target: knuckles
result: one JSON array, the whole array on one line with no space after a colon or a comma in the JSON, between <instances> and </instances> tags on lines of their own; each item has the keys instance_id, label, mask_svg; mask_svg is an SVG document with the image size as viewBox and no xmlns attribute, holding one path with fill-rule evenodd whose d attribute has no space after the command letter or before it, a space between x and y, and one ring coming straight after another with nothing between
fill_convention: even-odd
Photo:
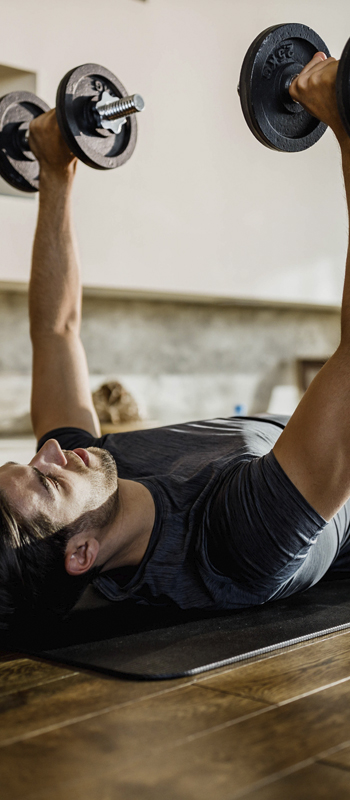
<instances>
[{"instance_id":1,"label":"knuckles","mask_svg":"<svg viewBox=\"0 0 350 800\"><path fill-rule=\"evenodd\" d=\"M290 88L290 94L293 99L298 102L311 114L331 126L338 126L339 122L339 115L337 107L336 92L336 78L338 66L338 62L333 57L326 60L316 60L314 65L310 64L306 66L293 82Z\"/></svg>"},{"instance_id":2,"label":"knuckles","mask_svg":"<svg viewBox=\"0 0 350 800\"><path fill-rule=\"evenodd\" d=\"M305 73L301 72L300 74L293 82L290 89L290 93L293 99L300 101L307 101L316 97L316 92L318 97L322 100L322 96L330 90L335 88L335 70L323 69L324 70L316 69Z\"/></svg>"}]
</instances>

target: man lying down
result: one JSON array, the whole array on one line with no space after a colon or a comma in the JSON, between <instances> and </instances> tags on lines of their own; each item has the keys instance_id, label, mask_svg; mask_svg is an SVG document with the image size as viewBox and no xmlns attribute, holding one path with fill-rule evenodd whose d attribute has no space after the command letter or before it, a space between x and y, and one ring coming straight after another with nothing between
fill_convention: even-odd
<instances>
[{"instance_id":1,"label":"man lying down","mask_svg":"<svg viewBox=\"0 0 350 800\"><path fill-rule=\"evenodd\" d=\"M11 462L0 467L0 620L8 628L29 611L35 615L45 608L64 616L90 582L111 602L131 598L141 603L203 609L237 609L274 600L307 589L328 574L350 573L350 258L345 279L339 347L310 386L291 419L270 417L216 419L102 437L90 393L86 360L80 337L81 295L78 259L71 217L71 192L77 162L60 137L54 110L32 121L29 143L40 162L40 207L34 243L29 299L30 329L33 348L32 420L39 451L27 466ZM318 53L293 83L292 96L332 128L340 146L348 201L350 194L350 143L338 115L334 85L339 62ZM308 187L312 205L312 186Z\"/></svg>"}]
</instances>

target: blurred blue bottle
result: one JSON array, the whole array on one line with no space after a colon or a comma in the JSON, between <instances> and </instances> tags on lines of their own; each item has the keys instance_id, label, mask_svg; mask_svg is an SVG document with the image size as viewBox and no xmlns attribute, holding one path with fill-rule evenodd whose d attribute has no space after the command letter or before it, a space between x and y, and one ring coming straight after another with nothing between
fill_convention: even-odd
<instances>
[{"instance_id":1,"label":"blurred blue bottle","mask_svg":"<svg viewBox=\"0 0 350 800\"><path fill-rule=\"evenodd\" d=\"M233 413L234 416L246 416L247 412L247 408L246 404L242 403L241 404L237 404L234 406Z\"/></svg>"}]
</instances>

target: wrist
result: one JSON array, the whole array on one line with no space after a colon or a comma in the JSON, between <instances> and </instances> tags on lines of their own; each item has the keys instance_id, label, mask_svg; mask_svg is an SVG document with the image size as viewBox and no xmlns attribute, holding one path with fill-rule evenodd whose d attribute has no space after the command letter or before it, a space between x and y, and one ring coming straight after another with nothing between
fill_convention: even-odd
<instances>
[{"instance_id":1,"label":"wrist","mask_svg":"<svg viewBox=\"0 0 350 800\"><path fill-rule=\"evenodd\" d=\"M53 190L61 188L71 188L73 183L76 169L76 162L71 162L71 163L58 169L48 164L40 164L40 171L39 182L40 192Z\"/></svg>"}]
</instances>

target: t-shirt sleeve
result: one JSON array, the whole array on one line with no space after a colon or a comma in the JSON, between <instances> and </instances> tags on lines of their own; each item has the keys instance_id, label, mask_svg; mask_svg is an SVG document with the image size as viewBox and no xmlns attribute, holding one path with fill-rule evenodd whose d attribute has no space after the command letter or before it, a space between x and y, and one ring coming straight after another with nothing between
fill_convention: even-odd
<instances>
[{"instance_id":1,"label":"t-shirt sleeve","mask_svg":"<svg viewBox=\"0 0 350 800\"><path fill-rule=\"evenodd\" d=\"M266 592L270 597L280 584L291 577L301 565L318 535L328 523L310 505L290 480L271 451L263 457L255 458L237 465L233 471L228 473L222 481L211 508L209 520L210 526L208 537L209 554L212 562L225 574L230 574L236 581Z\"/></svg>"},{"instance_id":2,"label":"t-shirt sleeve","mask_svg":"<svg viewBox=\"0 0 350 800\"><path fill-rule=\"evenodd\" d=\"M92 446L101 447L101 439L95 437L91 434L83 429L72 427L61 427L50 431L40 439L37 445L37 451L50 439L56 439L60 445L62 449L71 450L80 447L86 448Z\"/></svg>"}]
</instances>

